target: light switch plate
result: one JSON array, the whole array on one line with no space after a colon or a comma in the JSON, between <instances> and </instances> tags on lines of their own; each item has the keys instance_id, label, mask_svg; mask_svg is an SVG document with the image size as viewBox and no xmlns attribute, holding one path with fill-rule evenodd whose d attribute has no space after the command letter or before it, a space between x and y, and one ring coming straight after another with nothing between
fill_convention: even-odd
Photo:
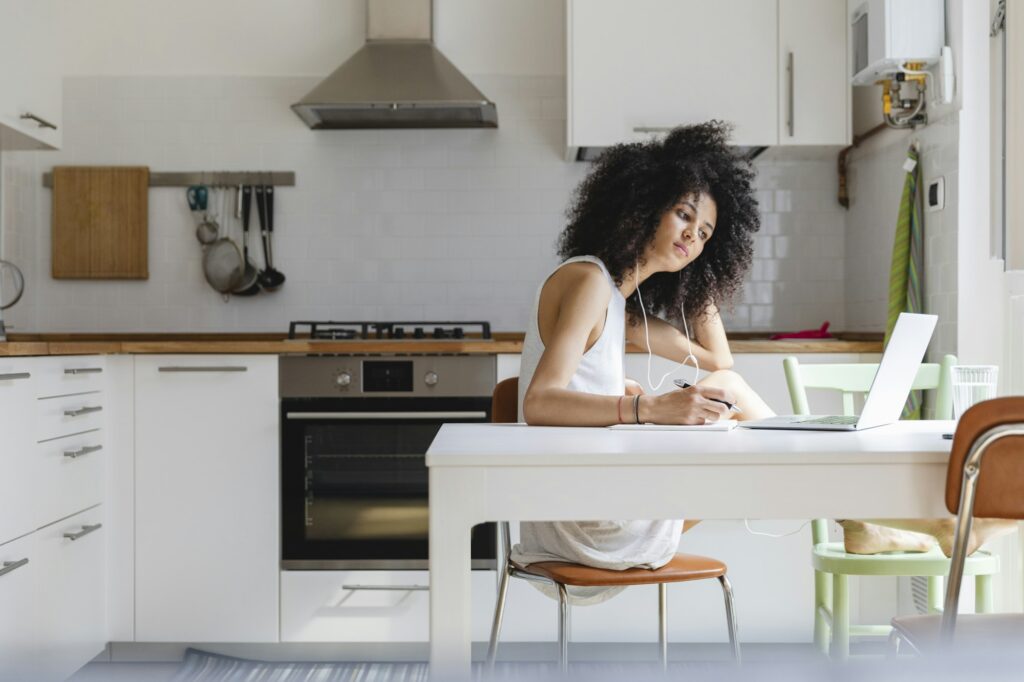
<instances>
[{"instance_id":1,"label":"light switch plate","mask_svg":"<svg viewBox=\"0 0 1024 682\"><path fill-rule=\"evenodd\" d=\"M945 202L944 191L944 177L932 178L926 182L924 201L925 208L927 212L934 212L942 210Z\"/></svg>"}]
</instances>

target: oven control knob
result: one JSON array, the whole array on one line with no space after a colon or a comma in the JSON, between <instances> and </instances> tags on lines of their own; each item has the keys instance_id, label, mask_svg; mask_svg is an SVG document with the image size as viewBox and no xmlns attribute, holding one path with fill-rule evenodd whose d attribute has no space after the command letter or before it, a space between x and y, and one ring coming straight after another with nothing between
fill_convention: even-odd
<instances>
[{"instance_id":1,"label":"oven control knob","mask_svg":"<svg viewBox=\"0 0 1024 682\"><path fill-rule=\"evenodd\" d=\"M433 386L437 384L439 379L438 374L432 371L428 371L424 377L425 384L429 386Z\"/></svg>"},{"instance_id":2,"label":"oven control knob","mask_svg":"<svg viewBox=\"0 0 1024 682\"><path fill-rule=\"evenodd\" d=\"M346 387L350 385L352 380L352 376L350 372L346 371L341 371L336 377L336 384L341 387Z\"/></svg>"}]
</instances>

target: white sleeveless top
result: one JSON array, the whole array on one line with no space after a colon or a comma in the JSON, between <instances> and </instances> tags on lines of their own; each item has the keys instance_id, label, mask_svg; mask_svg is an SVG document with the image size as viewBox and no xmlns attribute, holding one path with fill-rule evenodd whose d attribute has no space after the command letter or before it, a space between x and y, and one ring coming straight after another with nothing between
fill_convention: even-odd
<instances>
[{"instance_id":1,"label":"white sleeveless top","mask_svg":"<svg viewBox=\"0 0 1024 682\"><path fill-rule=\"evenodd\" d=\"M669 562L676 552L683 524L682 520L632 521L524 522L520 523L520 542L512 549L512 559L520 565L544 561L567 561L605 569L620 570L635 567L658 568ZM624 394L625 300L602 261L594 256L579 256L567 260L558 267L575 262L590 262L600 267L611 287L612 293L602 333L592 347L585 352L566 388L594 394L620 396ZM545 281L538 290L523 346L519 382L519 421L523 421L522 402L544 350L538 327L539 300ZM574 604L598 603L612 596L623 588L570 588L569 593ZM541 590L553 596L553 591Z\"/></svg>"}]
</instances>

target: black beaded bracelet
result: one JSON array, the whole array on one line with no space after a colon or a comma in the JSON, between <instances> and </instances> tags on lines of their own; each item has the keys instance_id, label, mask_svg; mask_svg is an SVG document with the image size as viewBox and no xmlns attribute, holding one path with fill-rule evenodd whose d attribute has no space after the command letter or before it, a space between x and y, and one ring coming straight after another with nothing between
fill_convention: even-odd
<instances>
[{"instance_id":1,"label":"black beaded bracelet","mask_svg":"<svg viewBox=\"0 0 1024 682\"><path fill-rule=\"evenodd\" d=\"M639 412L639 406L640 394L637 394L634 398L634 402L633 407L635 423L640 425Z\"/></svg>"}]
</instances>

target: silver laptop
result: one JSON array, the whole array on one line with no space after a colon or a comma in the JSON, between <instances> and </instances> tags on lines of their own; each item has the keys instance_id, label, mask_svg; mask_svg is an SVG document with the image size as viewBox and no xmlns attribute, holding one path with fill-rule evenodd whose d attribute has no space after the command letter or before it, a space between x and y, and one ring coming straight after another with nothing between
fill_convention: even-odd
<instances>
[{"instance_id":1,"label":"silver laptop","mask_svg":"<svg viewBox=\"0 0 1024 682\"><path fill-rule=\"evenodd\" d=\"M758 429L842 430L847 431L867 429L897 422L900 417L937 322L937 315L901 313L873 380L860 416L783 415L765 419L739 422L740 427Z\"/></svg>"}]
</instances>

